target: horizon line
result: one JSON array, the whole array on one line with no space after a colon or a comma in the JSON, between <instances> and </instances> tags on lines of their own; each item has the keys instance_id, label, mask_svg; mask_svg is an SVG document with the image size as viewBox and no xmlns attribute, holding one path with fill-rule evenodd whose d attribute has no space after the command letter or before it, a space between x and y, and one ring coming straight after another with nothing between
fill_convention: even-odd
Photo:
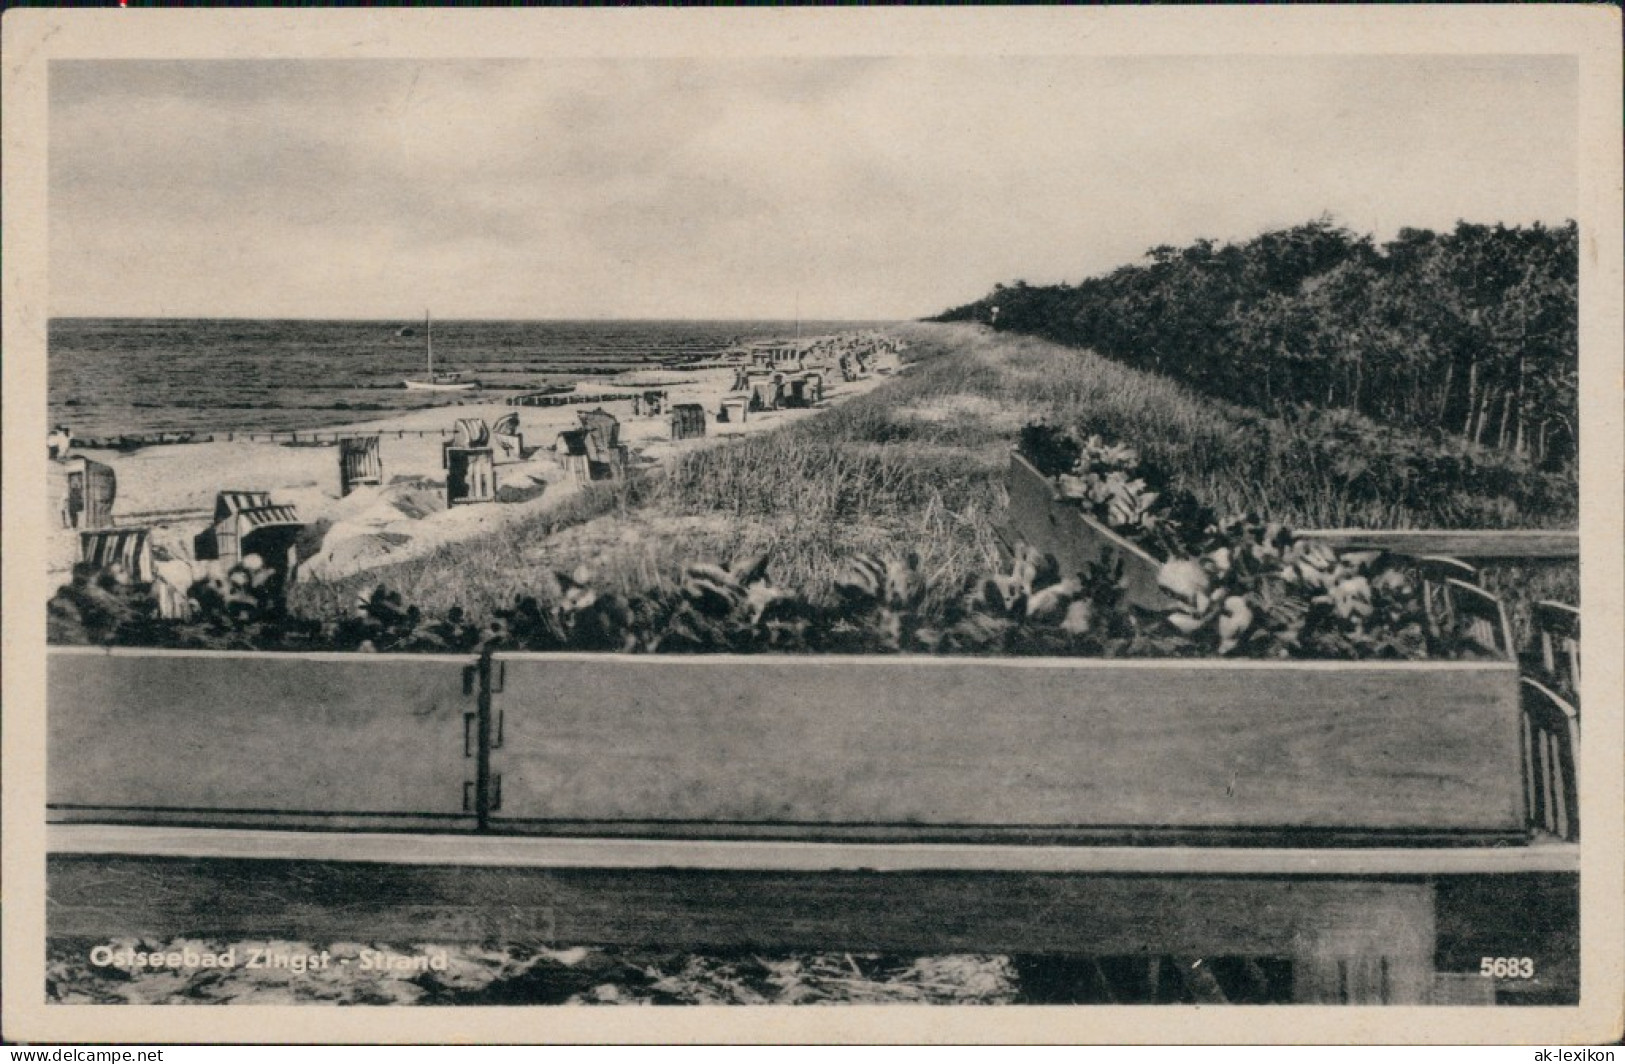
<instances>
[{"instance_id":1,"label":"horizon line","mask_svg":"<svg viewBox=\"0 0 1625 1064\"><path fill-rule=\"evenodd\" d=\"M833 323L890 323L922 320L916 316L885 316L879 317L841 316L816 318L715 316L711 317L578 316L570 317L452 317L433 319L437 322L525 322L529 323L588 322L704 323L711 322L772 323L800 322L804 324ZM106 314L49 314L46 321L73 320L215 321L242 321L373 322L385 323L418 321L416 317L384 317L368 316L348 317L328 316L310 317L279 315L249 316L245 315Z\"/></svg>"}]
</instances>

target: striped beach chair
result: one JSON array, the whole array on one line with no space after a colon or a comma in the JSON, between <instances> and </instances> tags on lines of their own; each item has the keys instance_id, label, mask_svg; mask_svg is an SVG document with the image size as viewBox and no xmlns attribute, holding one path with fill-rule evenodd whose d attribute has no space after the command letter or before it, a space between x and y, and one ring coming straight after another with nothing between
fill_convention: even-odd
<instances>
[{"instance_id":1,"label":"striped beach chair","mask_svg":"<svg viewBox=\"0 0 1625 1064\"><path fill-rule=\"evenodd\" d=\"M517 461L524 458L523 437L520 430L518 412L512 412L498 419L491 427L491 436L493 448L499 459Z\"/></svg>"}]
</instances>

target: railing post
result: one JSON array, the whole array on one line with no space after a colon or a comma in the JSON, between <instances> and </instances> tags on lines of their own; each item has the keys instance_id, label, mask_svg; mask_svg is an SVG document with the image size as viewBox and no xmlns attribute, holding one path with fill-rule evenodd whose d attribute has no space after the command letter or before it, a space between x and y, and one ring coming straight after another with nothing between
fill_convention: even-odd
<instances>
[{"instance_id":1,"label":"railing post","mask_svg":"<svg viewBox=\"0 0 1625 1064\"><path fill-rule=\"evenodd\" d=\"M501 663L495 662L493 650L489 647L482 650L475 668L478 688L476 726L476 766L475 799L476 831L488 832L491 813L500 809L500 777L491 772L491 749L501 741L494 727L493 695L501 690Z\"/></svg>"}]
</instances>

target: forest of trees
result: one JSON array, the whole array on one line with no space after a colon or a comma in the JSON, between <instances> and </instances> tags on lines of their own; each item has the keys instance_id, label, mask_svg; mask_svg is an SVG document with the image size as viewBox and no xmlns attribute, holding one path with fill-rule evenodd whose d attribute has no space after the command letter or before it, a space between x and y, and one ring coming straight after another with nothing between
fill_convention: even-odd
<instances>
[{"instance_id":1,"label":"forest of trees","mask_svg":"<svg viewBox=\"0 0 1625 1064\"><path fill-rule=\"evenodd\" d=\"M989 322L995 329L1035 334L1179 379L1200 391L1274 414L1292 407L1346 408L1396 426L1445 432L1558 469L1574 459L1577 442L1577 227L1458 225L1452 234L1406 228L1382 246L1323 219L1235 244L1201 240L1185 248L1151 248L1148 264L1127 267L1071 286L1000 285L979 301L947 311L934 320Z\"/></svg>"}]
</instances>

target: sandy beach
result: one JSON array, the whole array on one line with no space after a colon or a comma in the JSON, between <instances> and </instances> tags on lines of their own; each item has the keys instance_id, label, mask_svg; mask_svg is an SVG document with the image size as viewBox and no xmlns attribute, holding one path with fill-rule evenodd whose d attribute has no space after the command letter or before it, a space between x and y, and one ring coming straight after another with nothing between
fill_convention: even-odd
<instances>
[{"instance_id":1,"label":"sandy beach","mask_svg":"<svg viewBox=\"0 0 1625 1064\"><path fill-rule=\"evenodd\" d=\"M869 374L845 383L832 358L809 360L806 368L823 372L823 400L814 407L752 412L744 423L717 423L717 411L735 379L732 369L718 368L686 372L639 370L615 378L584 380L577 391L584 394L626 392L625 400L551 407L518 407L473 393L468 402L320 429L329 441L336 434L378 434L384 483L342 494L337 445L236 440L149 446L133 451L76 447L74 452L111 467L117 478L114 525L150 528L156 568L162 578L182 590L208 573L210 564L194 558L194 537L209 525L218 491L268 491L276 503L294 506L308 530L301 544L300 578L337 578L415 557L442 545L492 532L557 505L582 490L551 449L559 431L579 427L579 414L599 406L619 419L630 471L646 470L681 453L784 426L873 389L897 369L896 355L882 354ZM459 418L479 418L490 424L517 410L526 457L497 457L498 502L448 507L440 447ZM669 404L699 403L707 413L705 437L673 441L667 414L633 414L632 393L658 384ZM77 556L77 533L59 530L51 554L52 583L64 582Z\"/></svg>"}]
</instances>

